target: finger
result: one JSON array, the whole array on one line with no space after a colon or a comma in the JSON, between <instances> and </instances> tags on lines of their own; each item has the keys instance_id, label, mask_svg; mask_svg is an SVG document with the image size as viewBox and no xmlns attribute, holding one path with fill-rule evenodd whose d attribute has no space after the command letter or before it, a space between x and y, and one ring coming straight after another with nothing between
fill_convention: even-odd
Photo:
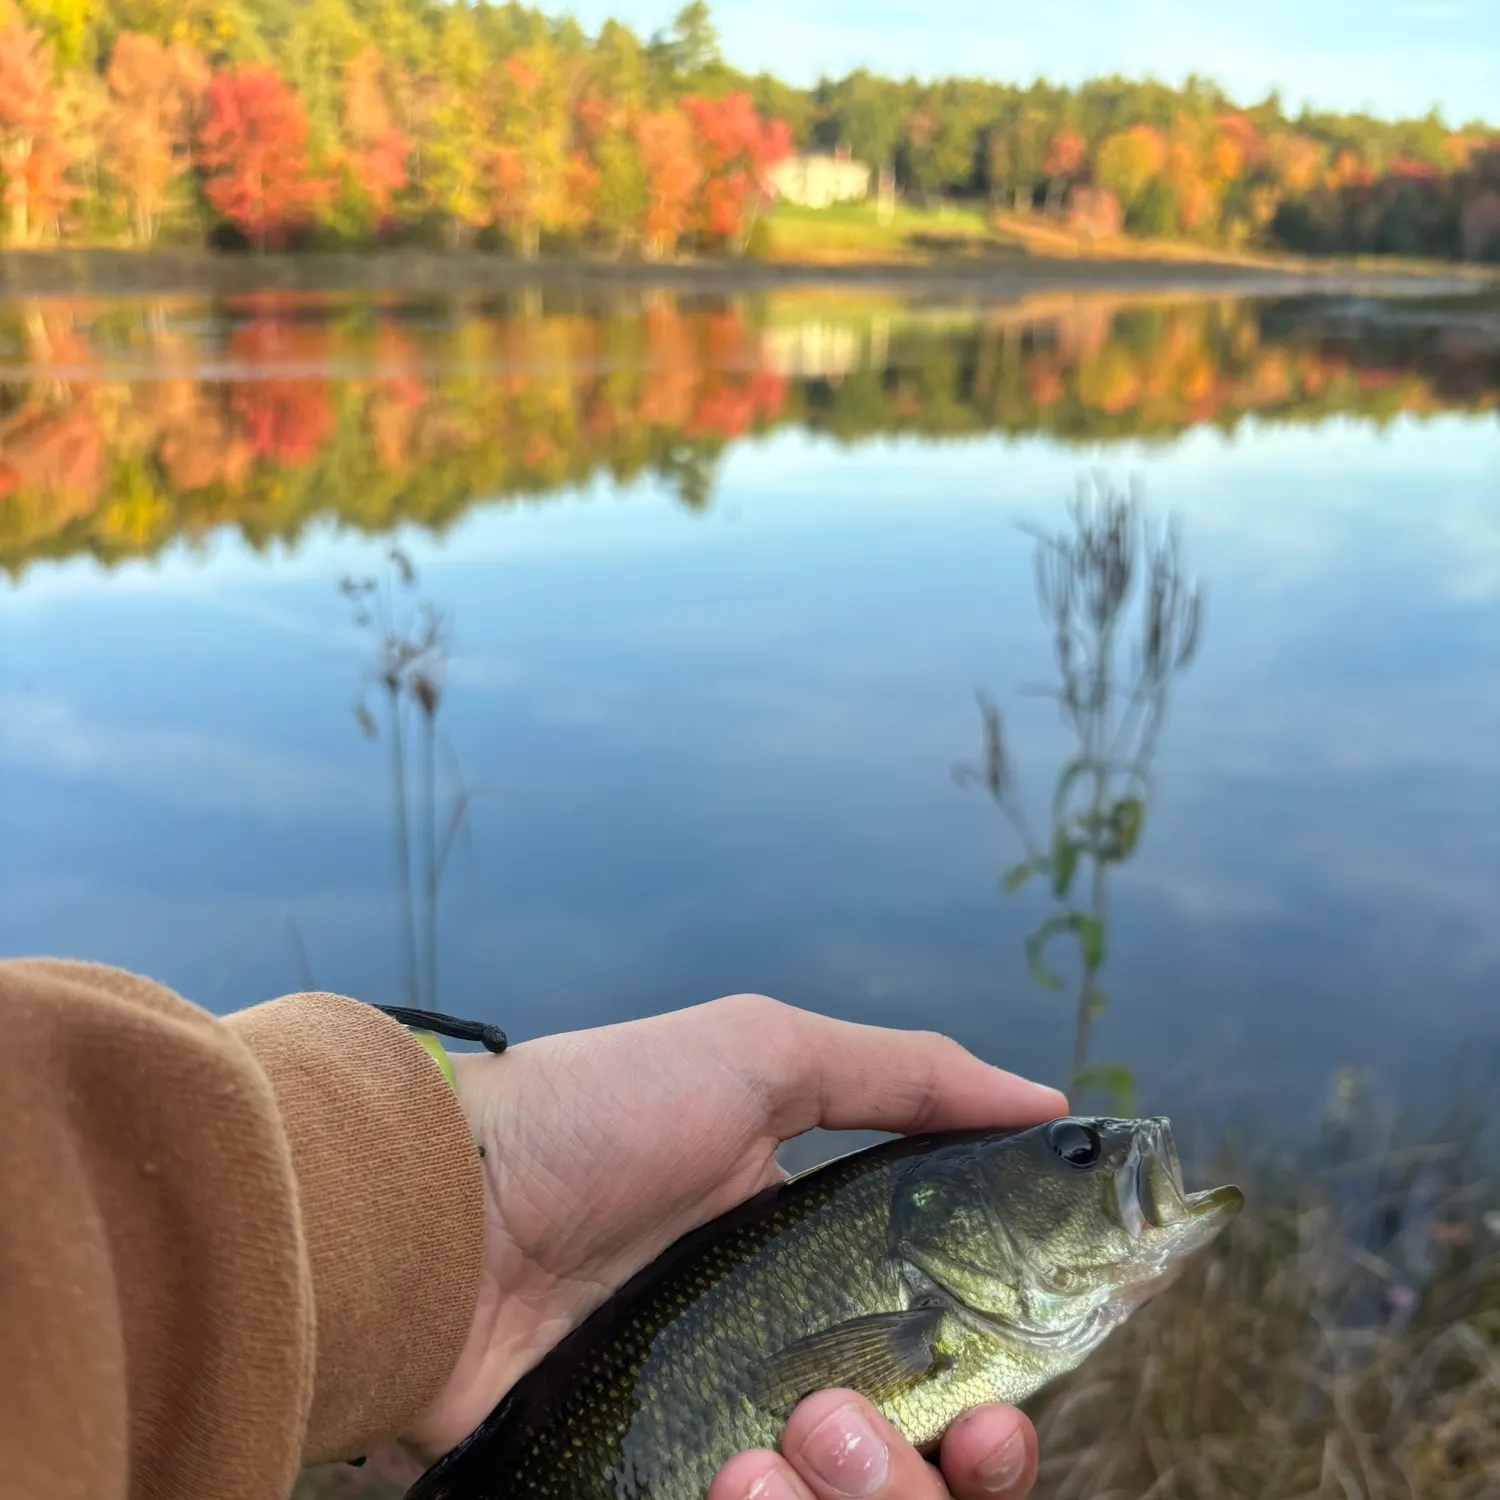
<instances>
[{"instance_id":1,"label":"finger","mask_svg":"<svg viewBox=\"0 0 1500 1500\"><path fill-rule=\"evenodd\" d=\"M789 1420L781 1442L781 1452L814 1500L948 1500L942 1475L864 1399L848 1389L819 1392L800 1403Z\"/></svg>"},{"instance_id":2,"label":"finger","mask_svg":"<svg viewBox=\"0 0 1500 1500\"><path fill-rule=\"evenodd\" d=\"M867 1404L851 1392L829 1391L807 1399L795 1413L782 1442L789 1458L767 1450L751 1450L735 1456L720 1469L705 1500L946 1500L950 1492L954 1500L1019 1500L1031 1491L1037 1472L1037 1439L1031 1422L1015 1408L997 1404L974 1409L953 1424L941 1446L941 1482L932 1468ZM888 1459L882 1476L878 1461L851 1475L848 1468L853 1451L847 1431L836 1423L830 1430L827 1419L851 1405L884 1444ZM834 1479L823 1478L816 1445L832 1436ZM869 1480L871 1467L876 1470L876 1488L860 1488Z\"/></svg>"},{"instance_id":3,"label":"finger","mask_svg":"<svg viewBox=\"0 0 1500 1500\"><path fill-rule=\"evenodd\" d=\"M770 1450L748 1450L733 1457L722 1466L707 1492L706 1500L816 1500L788 1462L779 1454Z\"/></svg>"},{"instance_id":4,"label":"finger","mask_svg":"<svg viewBox=\"0 0 1500 1500\"><path fill-rule=\"evenodd\" d=\"M785 1140L817 1125L829 1129L879 1129L905 1134L934 1130L1027 1125L1067 1113L1067 1100L1061 1092L991 1066L946 1037L928 1032L903 1031L846 1022L761 1000L757 1037L747 1038L746 1056L763 1073L760 1081L772 1104L772 1125Z\"/></svg>"},{"instance_id":5,"label":"finger","mask_svg":"<svg viewBox=\"0 0 1500 1500\"><path fill-rule=\"evenodd\" d=\"M956 1421L946 1434L941 1446L941 1467L949 1489L956 1500L1016 1500L1030 1492L1037 1474L1038 1452L1035 1429L1029 1419L1014 1407L996 1404L974 1408Z\"/></svg>"}]
</instances>

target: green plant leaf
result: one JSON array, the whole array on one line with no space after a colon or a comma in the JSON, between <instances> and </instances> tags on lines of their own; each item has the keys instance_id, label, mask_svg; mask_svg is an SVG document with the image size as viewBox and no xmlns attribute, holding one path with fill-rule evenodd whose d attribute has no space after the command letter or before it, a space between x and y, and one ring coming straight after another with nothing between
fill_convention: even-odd
<instances>
[{"instance_id":1,"label":"green plant leaf","mask_svg":"<svg viewBox=\"0 0 1500 1500\"><path fill-rule=\"evenodd\" d=\"M1133 1071L1123 1064L1102 1063L1087 1066L1075 1072L1070 1082L1069 1093L1098 1092L1110 1097L1115 1114L1122 1118L1133 1118L1136 1111L1135 1084Z\"/></svg>"},{"instance_id":2,"label":"green plant leaf","mask_svg":"<svg viewBox=\"0 0 1500 1500\"><path fill-rule=\"evenodd\" d=\"M1044 962L1045 948L1050 939L1059 933L1074 930L1077 922L1077 913L1050 917L1026 938L1025 947L1028 970L1033 980L1042 987L1051 990L1061 990L1063 982L1061 978L1047 968Z\"/></svg>"},{"instance_id":3,"label":"green plant leaf","mask_svg":"<svg viewBox=\"0 0 1500 1500\"><path fill-rule=\"evenodd\" d=\"M1053 896L1059 899L1066 899L1078 863L1079 847L1068 835L1060 823L1054 830L1051 864Z\"/></svg>"},{"instance_id":4,"label":"green plant leaf","mask_svg":"<svg viewBox=\"0 0 1500 1500\"><path fill-rule=\"evenodd\" d=\"M1105 931L1103 917L1092 914L1077 914L1076 925L1079 934L1081 955L1086 970L1095 971L1103 965L1105 953Z\"/></svg>"},{"instance_id":5,"label":"green plant leaf","mask_svg":"<svg viewBox=\"0 0 1500 1500\"><path fill-rule=\"evenodd\" d=\"M1005 873L1001 882L1002 889L1007 894L1013 893L1022 887L1036 870L1036 864L1029 859L1017 864Z\"/></svg>"},{"instance_id":6,"label":"green plant leaf","mask_svg":"<svg viewBox=\"0 0 1500 1500\"><path fill-rule=\"evenodd\" d=\"M1111 817L1114 835L1112 852L1114 857L1121 860L1128 858L1138 841L1143 826L1145 806L1142 798L1132 796L1121 799L1114 804Z\"/></svg>"}]
</instances>

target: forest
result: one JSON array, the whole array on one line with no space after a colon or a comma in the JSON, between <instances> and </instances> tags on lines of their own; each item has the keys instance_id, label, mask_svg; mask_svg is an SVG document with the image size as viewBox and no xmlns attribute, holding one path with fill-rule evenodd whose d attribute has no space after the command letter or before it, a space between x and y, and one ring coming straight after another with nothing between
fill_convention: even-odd
<instances>
[{"instance_id":1,"label":"forest","mask_svg":"<svg viewBox=\"0 0 1500 1500\"><path fill-rule=\"evenodd\" d=\"M1054 218L1088 232L1140 234L1235 248L1500 260L1500 135L1484 124L1286 111L1278 96L1237 104L1213 84L1095 79L1076 88L958 78L926 82L855 73L802 90L766 74L745 76L721 55L708 6L693 0L664 31L643 39L612 20L595 34L519 4L378 0L0 0L0 246L196 246L266 250L413 244L474 247L524 257L554 252L661 258L687 253L760 254L774 197L767 173L788 152L845 149L914 205L960 200Z\"/></svg>"}]
</instances>

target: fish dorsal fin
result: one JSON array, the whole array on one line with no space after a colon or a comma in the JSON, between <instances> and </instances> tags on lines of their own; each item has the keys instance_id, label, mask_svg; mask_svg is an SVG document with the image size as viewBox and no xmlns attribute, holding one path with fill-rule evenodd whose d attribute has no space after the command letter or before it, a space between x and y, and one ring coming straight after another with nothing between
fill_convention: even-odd
<instances>
[{"instance_id":1,"label":"fish dorsal fin","mask_svg":"<svg viewBox=\"0 0 1500 1500\"><path fill-rule=\"evenodd\" d=\"M763 1404L773 1412L788 1413L804 1396L829 1387L853 1388L877 1406L942 1363L934 1347L944 1312L938 1307L920 1307L904 1311L863 1316L818 1331L787 1346L767 1360L761 1370Z\"/></svg>"}]
</instances>

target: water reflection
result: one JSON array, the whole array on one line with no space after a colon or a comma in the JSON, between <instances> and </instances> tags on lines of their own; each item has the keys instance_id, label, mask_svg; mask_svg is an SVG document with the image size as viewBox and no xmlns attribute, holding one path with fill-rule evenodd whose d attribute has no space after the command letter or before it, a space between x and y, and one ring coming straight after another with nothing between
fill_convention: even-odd
<instances>
[{"instance_id":1,"label":"water reflection","mask_svg":"<svg viewBox=\"0 0 1500 1500\"><path fill-rule=\"evenodd\" d=\"M1122 493L1103 477L1083 486L1063 531L1036 533L1035 572L1037 598L1049 635L1059 683L1031 689L1055 700L1077 747L1058 773L1051 798L1047 837L1037 838L1027 817L1000 709L981 689L978 697L985 730L982 762L958 768L959 781L982 785L1013 829L1023 854L1000 882L1013 895L1035 876L1047 884L1054 910L1024 940L1028 971L1035 984L1059 992L1065 983L1053 969L1048 947L1059 939L1074 939L1080 972L1075 1006L1069 1091L1076 1094L1103 1091L1121 1115L1135 1112L1133 1073L1123 1062L1089 1061L1093 1027L1107 1005L1101 978L1111 943L1105 893L1109 872L1128 861L1139 845L1151 801L1152 772L1174 681L1193 662L1201 637L1203 589L1184 575L1176 525L1158 531L1149 524L1134 496ZM1087 892L1081 904L1074 889Z\"/></svg>"},{"instance_id":2,"label":"water reflection","mask_svg":"<svg viewBox=\"0 0 1500 1500\"><path fill-rule=\"evenodd\" d=\"M472 506L557 493L605 477L618 484L651 474L693 509L710 504L719 461L730 446L781 427L800 427L847 444L896 433L947 439L1039 432L1071 444L1171 438L1202 424L1233 432L1243 421L1308 423L1343 414L1381 425L1396 415L1494 409L1500 385L1500 335L1474 314L1407 308L1352 322L1333 304L1076 297L958 311L814 296L713 302L654 293L593 307L532 296L517 301L418 307L387 301L262 295L213 304L39 301L0 309L0 568L19 575L35 558L88 554L111 562L231 524L255 545L295 540L320 519L374 533L405 520L443 529Z\"/></svg>"},{"instance_id":3,"label":"water reflection","mask_svg":"<svg viewBox=\"0 0 1500 1500\"><path fill-rule=\"evenodd\" d=\"M1180 1111L1208 1077L1309 1114L1334 1067L1402 1068L1494 1027L1494 446L1494 336L1385 307L1354 323L1326 304L1091 304L957 309L791 297L738 305L658 298L601 307L267 301L127 307L37 304L7 324L1 518L18 584L6 589L0 750L9 789L0 857L8 945L87 951L157 973L220 1008L312 982L395 1003L434 996L525 1035L753 987L858 1019L939 1025L990 1057L1049 1078L1128 1064L1146 1105ZM1062 513L1081 465L1143 473L1154 513L1183 516L1192 564L1213 579L1211 643L1179 690L1176 664L1139 704L1107 778L1065 771L1088 747L1090 601L1114 558L1107 484L1089 495L1082 524ZM1115 622L1114 734L1151 638L1144 612L1158 569L1165 639L1178 640L1193 585L1177 552L1136 514L1132 592ZM1027 844L948 776L975 749L974 684L1005 710L992 735L1032 819ZM1160 444L1106 440L1188 420L1223 425ZM376 741L358 742L347 703L359 673ZM1030 878L1009 902L996 898L996 875L1025 859ZM1010 702L1013 684L1041 674L1052 699ZM500 767L524 796L476 800ZM165 554L152 566L93 567L134 549ZM1065 979L1063 996L1026 979L1027 936L1040 974ZM1055 643L1070 618L1075 632L1069 690ZM483 873L461 867L471 829ZM1414 410L1376 438L1382 412ZM403 582L393 542L421 575Z\"/></svg>"}]
</instances>

